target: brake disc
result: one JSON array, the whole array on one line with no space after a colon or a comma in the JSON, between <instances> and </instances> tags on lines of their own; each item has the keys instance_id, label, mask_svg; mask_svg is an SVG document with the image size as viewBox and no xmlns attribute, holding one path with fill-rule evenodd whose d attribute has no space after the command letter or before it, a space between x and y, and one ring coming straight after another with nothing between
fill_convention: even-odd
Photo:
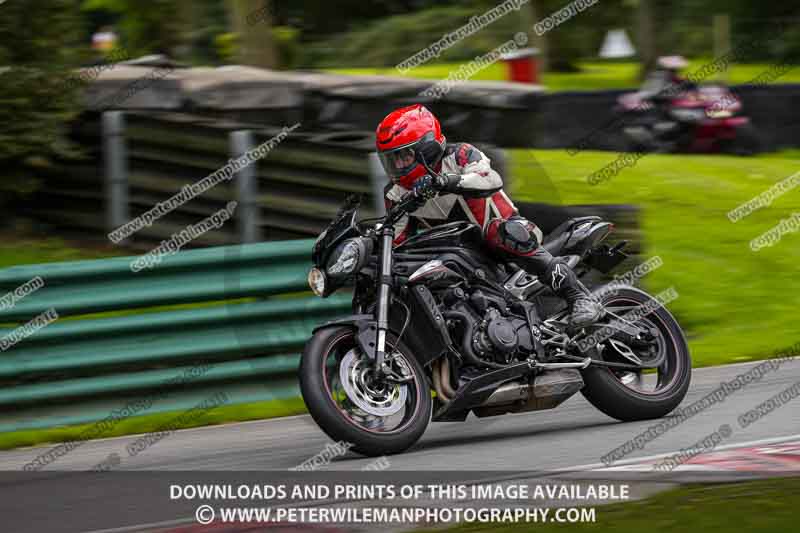
<instances>
[{"instance_id":1,"label":"brake disc","mask_svg":"<svg viewBox=\"0 0 800 533\"><path fill-rule=\"evenodd\" d=\"M351 349L344 356L339 367L339 375L341 384L349 400L362 410L370 414L378 416L390 416L401 410L405 404L408 392L408 386L404 384L390 383L385 382L379 383L374 382L370 376L372 370L368 360L358 355L355 349ZM403 363L399 358L396 362Z\"/></svg>"}]
</instances>

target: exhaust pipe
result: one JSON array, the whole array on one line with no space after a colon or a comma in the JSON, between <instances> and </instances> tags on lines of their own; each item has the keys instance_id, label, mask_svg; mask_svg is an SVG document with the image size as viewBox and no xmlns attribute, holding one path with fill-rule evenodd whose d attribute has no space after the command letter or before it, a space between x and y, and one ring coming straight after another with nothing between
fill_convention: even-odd
<instances>
[{"instance_id":1,"label":"exhaust pipe","mask_svg":"<svg viewBox=\"0 0 800 533\"><path fill-rule=\"evenodd\" d=\"M580 372L573 368L562 368L545 372L536 376L532 384L516 381L506 383L497 389L478 407L472 410L479 417L493 416L513 412L525 412L555 408L583 388L584 384Z\"/></svg>"},{"instance_id":2,"label":"exhaust pipe","mask_svg":"<svg viewBox=\"0 0 800 533\"><path fill-rule=\"evenodd\" d=\"M449 362L445 356L434 363L432 369L432 373L434 388L437 394L445 403L449 403L456 394L450 383L450 366Z\"/></svg>"},{"instance_id":3,"label":"exhaust pipe","mask_svg":"<svg viewBox=\"0 0 800 533\"><path fill-rule=\"evenodd\" d=\"M532 386L526 383L514 381L505 384L496 389L484 402L481 406L491 406L495 405L508 404L520 401L528 401L532 391Z\"/></svg>"}]
</instances>

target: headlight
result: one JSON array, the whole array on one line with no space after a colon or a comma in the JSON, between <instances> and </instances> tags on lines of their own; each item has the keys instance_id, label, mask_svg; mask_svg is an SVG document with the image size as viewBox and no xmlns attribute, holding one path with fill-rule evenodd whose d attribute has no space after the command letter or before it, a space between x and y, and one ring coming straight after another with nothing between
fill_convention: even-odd
<instances>
[{"instance_id":1,"label":"headlight","mask_svg":"<svg viewBox=\"0 0 800 533\"><path fill-rule=\"evenodd\" d=\"M355 272L361 257L362 247L358 239L351 239L341 244L337 248L331 255L327 262L326 271L329 275L335 277L348 275Z\"/></svg>"},{"instance_id":2,"label":"headlight","mask_svg":"<svg viewBox=\"0 0 800 533\"><path fill-rule=\"evenodd\" d=\"M326 278L324 273L318 268L314 267L309 271L308 278L308 283L310 287L314 294L318 296L323 297L326 287Z\"/></svg>"}]
</instances>

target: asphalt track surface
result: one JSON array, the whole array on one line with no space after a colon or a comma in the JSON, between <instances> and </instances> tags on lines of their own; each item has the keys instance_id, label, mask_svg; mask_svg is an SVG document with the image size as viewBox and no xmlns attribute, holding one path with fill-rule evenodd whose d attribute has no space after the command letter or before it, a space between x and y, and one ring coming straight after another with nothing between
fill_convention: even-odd
<instances>
[{"instance_id":1,"label":"asphalt track surface","mask_svg":"<svg viewBox=\"0 0 800 533\"><path fill-rule=\"evenodd\" d=\"M654 421L620 423L598 412L579 393L555 410L479 419L471 417L464 423L433 423L416 446L405 453L388 457L389 471L412 471L429 474L433 471L465 472L470 471L548 471L601 467L602 456L653 425ZM273 471L273 478L319 453L330 441L307 415L178 431L134 457L128 457L125 446L137 437L132 436L86 442L38 473L38 477L14 484L14 474L6 473L0 484L1 491L30 492L31 496L49 491L67 498L71 493L89 493L97 477L87 478L85 486L76 489L74 479L62 471L86 471L116 452L121 458L120 471ZM737 420L740 415L800 381L800 359L793 359L729 395L726 399L678 425L629 455L626 460L676 452L693 444L724 424L729 424L733 434L722 443L727 447L779 440L800 434L800 399L795 399L744 429ZM179 518L178 510L164 509L162 513L151 507L152 512L131 523L131 515L109 510L99 513L103 520L80 521L87 513L62 520L45 530L82 531L118 527ZM707 395L724 381L729 381L751 369L757 362L695 369L691 387L683 406ZM0 452L0 470L21 472L22 466L54 445L47 445L4 452ZM337 458L324 469L358 471L375 459L349 453ZM80 503L64 501L60 511L73 511ZM4 504L0 497L0 515L8 517ZM96 506L89 514L98 515Z\"/></svg>"}]
</instances>

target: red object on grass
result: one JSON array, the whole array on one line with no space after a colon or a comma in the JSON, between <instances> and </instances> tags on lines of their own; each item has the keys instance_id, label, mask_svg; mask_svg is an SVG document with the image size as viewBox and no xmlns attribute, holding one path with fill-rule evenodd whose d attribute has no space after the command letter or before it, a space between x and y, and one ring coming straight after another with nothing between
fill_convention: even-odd
<instances>
[{"instance_id":1,"label":"red object on grass","mask_svg":"<svg viewBox=\"0 0 800 533\"><path fill-rule=\"evenodd\" d=\"M524 83L539 84L538 60L539 48L525 48L500 56L507 66L508 76L509 81Z\"/></svg>"}]
</instances>

